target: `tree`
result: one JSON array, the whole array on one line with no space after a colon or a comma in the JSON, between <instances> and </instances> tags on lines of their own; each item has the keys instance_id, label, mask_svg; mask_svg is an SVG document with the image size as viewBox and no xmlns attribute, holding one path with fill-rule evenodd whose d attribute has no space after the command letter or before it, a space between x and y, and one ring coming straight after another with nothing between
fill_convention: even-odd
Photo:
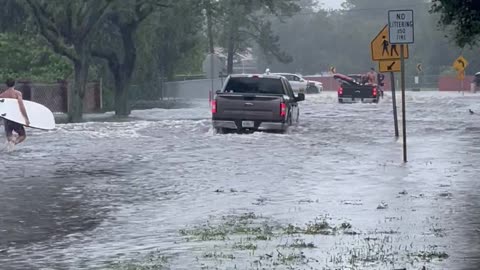
<instances>
[{"instance_id":1,"label":"tree","mask_svg":"<svg viewBox=\"0 0 480 270\"><path fill-rule=\"evenodd\" d=\"M0 65L0 78L12 77L18 79L24 79L42 81L56 81L60 79L65 79L73 72L70 64L67 60L56 54L47 46L41 43L36 36L19 35L14 33L0 33L0 59L2 59L2 65Z\"/></svg>"},{"instance_id":2,"label":"tree","mask_svg":"<svg viewBox=\"0 0 480 270\"><path fill-rule=\"evenodd\" d=\"M138 0L117 0L107 17L108 21L98 33L99 37L96 48L93 51L93 55L106 60L113 76L115 87L115 114L118 116L128 116L130 113L128 90L135 66L137 58L137 54L136 35L140 25L152 14L160 8L171 7L168 1ZM120 46L112 46L112 44L120 44Z\"/></svg>"},{"instance_id":3,"label":"tree","mask_svg":"<svg viewBox=\"0 0 480 270\"><path fill-rule=\"evenodd\" d=\"M278 37L273 33L269 19L273 16L282 17L287 17L299 11L300 7L296 4L297 0L260 0L256 1L250 0L225 0L220 2L217 2L223 12L220 22L225 27L221 27L223 38L221 38L227 42L222 45L227 48L227 71L229 74L233 73L233 66L235 53L250 46L253 41L260 46L268 59L273 57L281 62L288 62L292 59L280 49Z\"/></svg>"},{"instance_id":4,"label":"tree","mask_svg":"<svg viewBox=\"0 0 480 270\"><path fill-rule=\"evenodd\" d=\"M209 54L214 54L214 43L213 26L214 6L215 6L213 1L212 3L212 0L203 0L203 5L205 12L206 21L207 27L208 50L207 50Z\"/></svg>"},{"instance_id":5,"label":"tree","mask_svg":"<svg viewBox=\"0 0 480 270\"><path fill-rule=\"evenodd\" d=\"M154 66L152 68L159 71L161 77L165 77L171 80L177 72L191 72L201 67L206 47L206 39L203 31L203 19L202 10L203 6L201 2L197 0L185 0L181 1L176 1L171 8L162 9L150 17L141 31L142 40L141 45L141 49L143 56L151 59Z\"/></svg>"},{"instance_id":6,"label":"tree","mask_svg":"<svg viewBox=\"0 0 480 270\"><path fill-rule=\"evenodd\" d=\"M91 48L95 32L104 20L106 14L112 2L108 0L74 0L66 1L58 0L54 1L50 0L23 0L40 33L56 53L68 58L73 63L74 73L74 81L72 89L68 117L70 122L78 122L82 120L83 108L83 102L88 75L88 71L91 60Z\"/></svg>"},{"instance_id":7,"label":"tree","mask_svg":"<svg viewBox=\"0 0 480 270\"><path fill-rule=\"evenodd\" d=\"M0 32L23 31L26 25L25 21L29 18L19 1L15 0L2 0L2 8L0 11Z\"/></svg>"},{"instance_id":8,"label":"tree","mask_svg":"<svg viewBox=\"0 0 480 270\"><path fill-rule=\"evenodd\" d=\"M441 14L441 17L438 23L445 29L448 27L452 27L454 31L453 38L457 45L462 48L468 45L472 46L477 44L480 36L480 2L473 0L457 1L459 0L433 0L432 5L431 12Z\"/></svg>"}]
</instances>

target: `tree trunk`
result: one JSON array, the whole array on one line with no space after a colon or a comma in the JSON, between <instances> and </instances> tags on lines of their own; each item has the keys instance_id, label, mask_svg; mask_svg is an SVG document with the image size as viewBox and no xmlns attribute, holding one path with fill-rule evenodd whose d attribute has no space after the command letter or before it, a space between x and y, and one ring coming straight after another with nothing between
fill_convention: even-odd
<instances>
[{"instance_id":1,"label":"tree trunk","mask_svg":"<svg viewBox=\"0 0 480 270\"><path fill-rule=\"evenodd\" d=\"M68 118L69 122L73 122L74 123L82 121L83 109L83 100L85 95L85 91L87 83L88 71L89 66L88 65L88 61L84 55L81 60L74 63L74 80L72 90L70 97L70 104L68 112Z\"/></svg>"},{"instance_id":2,"label":"tree trunk","mask_svg":"<svg viewBox=\"0 0 480 270\"><path fill-rule=\"evenodd\" d=\"M213 33L213 29L212 16L213 18L212 12L212 8L210 0L206 0L205 3L206 14L207 20L207 26L208 46L208 51L210 54L214 54L214 46Z\"/></svg>"},{"instance_id":3,"label":"tree trunk","mask_svg":"<svg viewBox=\"0 0 480 270\"><path fill-rule=\"evenodd\" d=\"M232 75L233 71L233 65L236 44L236 37L238 33L237 20L236 7L235 1L231 1L230 4L230 9L228 13L230 22L229 29L227 53L227 73Z\"/></svg>"},{"instance_id":4,"label":"tree trunk","mask_svg":"<svg viewBox=\"0 0 480 270\"><path fill-rule=\"evenodd\" d=\"M128 91L135 66L137 56L135 43L134 39L135 33L139 24L133 24L121 26L120 28L124 50L124 54L123 61L114 68L112 67L112 72L114 73L115 83L115 113L117 117L127 117L131 112L129 97L129 91Z\"/></svg>"},{"instance_id":5,"label":"tree trunk","mask_svg":"<svg viewBox=\"0 0 480 270\"><path fill-rule=\"evenodd\" d=\"M131 113L130 108L128 90L128 83L125 82L125 74L118 74L114 76L115 78L115 115L118 117L126 117Z\"/></svg>"},{"instance_id":6,"label":"tree trunk","mask_svg":"<svg viewBox=\"0 0 480 270\"><path fill-rule=\"evenodd\" d=\"M227 57L227 72L228 74L232 74L233 72L233 64L235 49L235 32L231 30L234 30L235 28L234 23L232 20L231 24L229 36L228 40Z\"/></svg>"}]
</instances>

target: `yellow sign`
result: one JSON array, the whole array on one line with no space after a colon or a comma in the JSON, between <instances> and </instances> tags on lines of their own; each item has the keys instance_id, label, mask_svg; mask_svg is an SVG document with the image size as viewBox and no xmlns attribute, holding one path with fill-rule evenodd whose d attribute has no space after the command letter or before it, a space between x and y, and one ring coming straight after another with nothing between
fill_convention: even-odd
<instances>
[{"instance_id":1,"label":"yellow sign","mask_svg":"<svg viewBox=\"0 0 480 270\"><path fill-rule=\"evenodd\" d=\"M460 70L457 74L457 79L460 80L464 80L465 78L465 73L463 69L461 72Z\"/></svg>"},{"instance_id":2,"label":"yellow sign","mask_svg":"<svg viewBox=\"0 0 480 270\"><path fill-rule=\"evenodd\" d=\"M399 60L386 60L382 61L379 61L379 71L382 72L400 72L401 70L401 61Z\"/></svg>"},{"instance_id":3,"label":"yellow sign","mask_svg":"<svg viewBox=\"0 0 480 270\"><path fill-rule=\"evenodd\" d=\"M388 25L385 26L379 33L371 42L371 48L372 60L374 61L387 60L391 60L400 59L400 45L390 44L389 39ZM404 45L404 58L407 59L409 58L409 54L408 45Z\"/></svg>"},{"instance_id":4,"label":"yellow sign","mask_svg":"<svg viewBox=\"0 0 480 270\"><path fill-rule=\"evenodd\" d=\"M458 71L464 71L468 65L468 62L462 55L455 60L453 64L453 68Z\"/></svg>"}]
</instances>

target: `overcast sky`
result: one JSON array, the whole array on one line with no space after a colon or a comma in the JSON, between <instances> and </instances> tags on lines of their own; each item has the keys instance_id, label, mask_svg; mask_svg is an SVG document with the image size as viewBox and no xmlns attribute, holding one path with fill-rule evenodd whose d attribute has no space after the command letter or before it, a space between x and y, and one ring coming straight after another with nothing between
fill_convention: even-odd
<instances>
[{"instance_id":1,"label":"overcast sky","mask_svg":"<svg viewBox=\"0 0 480 270\"><path fill-rule=\"evenodd\" d=\"M341 0L320 0L319 3L324 3L324 7L328 9L329 8L337 9L341 7L341 4L345 1Z\"/></svg>"}]
</instances>

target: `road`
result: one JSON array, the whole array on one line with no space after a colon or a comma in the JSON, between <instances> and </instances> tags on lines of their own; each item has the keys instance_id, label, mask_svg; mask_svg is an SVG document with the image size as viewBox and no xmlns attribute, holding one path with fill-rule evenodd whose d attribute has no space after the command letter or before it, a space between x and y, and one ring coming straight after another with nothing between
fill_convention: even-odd
<instances>
[{"instance_id":1,"label":"road","mask_svg":"<svg viewBox=\"0 0 480 270\"><path fill-rule=\"evenodd\" d=\"M480 245L480 202L478 172L480 161L480 97L465 93L407 93L409 164L402 164L401 140L395 141L389 93L380 104L337 104L334 92L309 97L302 105L301 124L287 134L215 135L210 127L208 103L202 100L189 109L134 111L132 121L59 125L57 130L50 132L29 130L30 137L12 153L1 152L0 161L0 269L111 269L112 261L122 263L156 253L167 269L205 269L209 266L224 269L256 269L261 263L283 269L296 264L295 269L332 269L354 265L359 269L421 269L471 269L480 264L478 249ZM245 221L246 227L259 223L271 225L267 241L254 241L246 234L239 236L238 221ZM329 233L307 233L309 221L315 224L317 217L327 222ZM222 230L223 241L209 239L213 229L236 225L235 230ZM295 240L313 243L306 249L286 247ZM303 229L293 234L286 231L288 223ZM199 234L199 226L208 222L208 226ZM331 229L344 223L341 230ZM471 115L468 108L479 113Z\"/></svg>"}]
</instances>

